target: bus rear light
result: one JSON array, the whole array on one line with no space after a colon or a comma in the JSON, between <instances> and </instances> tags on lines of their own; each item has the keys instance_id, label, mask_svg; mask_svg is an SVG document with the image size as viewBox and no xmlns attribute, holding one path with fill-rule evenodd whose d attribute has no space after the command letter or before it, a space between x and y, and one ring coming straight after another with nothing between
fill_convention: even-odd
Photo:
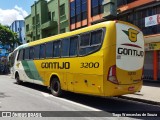
<instances>
[{"instance_id":1,"label":"bus rear light","mask_svg":"<svg viewBox=\"0 0 160 120\"><path fill-rule=\"evenodd\" d=\"M114 20L116 24L117 22L118 24L118 20Z\"/></svg>"},{"instance_id":2,"label":"bus rear light","mask_svg":"<svg viewBox=\"0 0 160 120\"><path fill-rule=\"evenodd\" d=\"M116 65L112 66L109 68L108 76L108 80L113 83L118 84L118 81L116 75Z\"/></svg>"},{"instance_id":3,"label":"bus rear light","mask_svg":"<svg viewBox=\"0 0 160 120\"><path fill-rule=\"evenodd\" d=\"M134 91L135 87L133 86L131 87L130 88L129 86L128 91Z\"/></svg>"}]
</instances>

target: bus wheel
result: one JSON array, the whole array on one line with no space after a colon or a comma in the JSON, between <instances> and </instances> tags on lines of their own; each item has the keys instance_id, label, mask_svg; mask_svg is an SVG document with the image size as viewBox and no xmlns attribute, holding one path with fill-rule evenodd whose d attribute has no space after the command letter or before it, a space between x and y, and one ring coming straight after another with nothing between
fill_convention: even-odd
<instances>
[{"instance_id":1,"label":"bus wheel","mask_svg":"<svg viewBox=\"0 0 160 120\"><path fill-rule=\"evenodd\" d=\"M50 87L51 92L54 96L58 96L57 97L61 96L62 92L61 86L58 78L54 78L51 80Z\"/></svg>"},{"instance_id":2,"label":"bus wheel","mask_svg":"<svg viewBox=\"0 0 160 120\"><path fill-rule=\"evenodd\" d=\"M15 78L17 83L18 84L22 84L22 82L19 77L19 74L17 73Z\"/></svg>"}]
</instances>

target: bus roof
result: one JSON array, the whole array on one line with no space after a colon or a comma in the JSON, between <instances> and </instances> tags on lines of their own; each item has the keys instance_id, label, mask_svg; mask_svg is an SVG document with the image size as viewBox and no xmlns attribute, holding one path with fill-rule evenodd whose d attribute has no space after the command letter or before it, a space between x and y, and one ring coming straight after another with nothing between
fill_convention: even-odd
<instances>
[{"instance_id":1,"label":"bus roof","mask_svg":"<svg viewBox=\"0 0 160 120\"><path fill-rule=\"evenodd\" d=\"M79 34L83 32L86 32L91 30L95 30L95 29L104 27L108 26L108 25L113 23L113 24L118 22L119 23L126 24L134 27L138 29L139 29L139 28L132 24L122 21L115 20L113 21L107 21L103 22L93 25L92 25L88 27L82 28L77 30L71 31L65 33L59 34L45 38L44 38L34 41L18 46L15 50L16 50L30 46L32 46L47 42L54 41L52 40L57 40L59 39L68 37L73 35L74 36Z\"/></svg>"}]
</instances>

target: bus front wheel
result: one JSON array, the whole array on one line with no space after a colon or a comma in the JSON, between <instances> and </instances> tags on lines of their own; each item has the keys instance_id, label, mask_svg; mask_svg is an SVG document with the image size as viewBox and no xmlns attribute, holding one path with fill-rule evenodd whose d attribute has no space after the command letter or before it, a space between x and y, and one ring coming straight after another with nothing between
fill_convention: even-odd
<instances>
[{"instance_id":1,"label":"bus front wheel","mask_svg":"<svg viewBox=\"0 0 160 120\"><path fill-rule=\"evenodd\" d=\"M17 83L18 84L22 84L22 81L21 81L18 73L17 73L15 78Z\"/></svg>"},{"instance_id":2,"label":"bus front wheel","mask_svg":"<svg viewBox=\"0 0 160 120\"><path fill-rule=\"evenodd\" d=\"M53 78L51 81L50 85L50 89L52 94L53 95L58 97L62 95L62 91L60 83L58 78Z\"/></svg>"}]
</instances>

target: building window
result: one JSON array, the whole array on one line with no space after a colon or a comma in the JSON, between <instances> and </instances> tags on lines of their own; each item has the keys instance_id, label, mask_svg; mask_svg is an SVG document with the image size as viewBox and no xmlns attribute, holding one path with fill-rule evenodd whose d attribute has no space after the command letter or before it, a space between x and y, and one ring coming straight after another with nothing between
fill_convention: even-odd
<instances>
[{"instance_id":1,"label":"building window","mask_svg":"<svg viewBox=\"0 0 160 120\"><path fill-rule=\"evenodd\" d=\"M91 0L91 16L95 16L99 14L103 13L103 5L102 4L103 0Z\"/></svg>"},{"instance_id":2,"label":"building window","mask_svg":"<svg viewBox=\"0 0 160 120\"><path fill-rule=\"evenodd\" d=\"M81 16L82 14L82 20L88 19L87 18L87 1L86 0L82 0L82 6L81 7L82 11Z\"/></svg>"},{"instance_id":3,"label":"building window","mask_svg":"<svg viewBox=\"0 0 160 120\"><path fill-rule=\"evenodd\" d=\"M48 12L48 20L51 21L51 12Z\"/></svg>"},{"instance_id":4,"label":"building window","mask_svg":"<svg viewBox=\"0 0 160 120\"><path fill-rule=\"evenodd\" d=\"M55 12L52 12L52 20L55 20Z\"/></svg>"},{"instance_id":5,"label":"building window","mask_svg":"<svg viewBox=\"0 0 160 120\"><path fill-rule=\"evenodd\" d=\"M36 23L37 25L40 21L39 14L37 14L36 17Z\"/></svg>"},{"instance_id":6,"label":"building window","mask_svg":"<svg viewBox=\"0 0 160 120\"><path fill-rule=\"evenodd\" d=\"M79 22L83 20L87 19L87 0L77 0L70 2L70 16L71 16L70 20L71 24L73 24L77 22Z\"/></svg>"},{"instance_id":7,"label":"building window","mask_svg":"<svg viewBox=\"0 0 160 120\"><path fill-rule=\"evenodd\" d=\"M76 0L76 22L82 21L81 20L81 0Z\"/></svg>"},{"instance_id":8,"label":"building window","mask_svg":"<svg viewBox=\"0 0 160 120\"><path fill-rule=\"evenodd\" d=\"M74 1L70 3L70 16L71 18L70 17L71 24L74 24L75 22L75 1Z\"/></svg>"},{"instance_id":9,"label":"building window","mask_svg":"<svg viewBox=\"0 0 160 120\"><path fill-rule=\"evenodd\" d=\"M17 21L15 21L15 32L17 32Z\"/></svg>"},{"instance_id":10,"label":"building window","mask_svg":"<svg viewBox=\"0 0 160 120\"><path fill-rule=\"evenodd\" d=\"M138 0L117 0L117 7L131 3L136 1Z\"/></svg>"},{"instance_id":11,"label":"building window","mask_svg":"<svg viewBox=\"0 0 160 120\"><path fill-rule=\"evenodd\" d=\"M27 24L26 27L26 32L30 31L29 30L29 24Z\"/></svg>"},{"instance_id":12,"label":"building window","mask_svg":"<svg viewBox=\"0 0 160 120\"><path fill-rule=\"evenodd\" d=\"M61 29L60 28L60 33L65 33L66 32L65 28Z\"/></svg>"},{"instance_id":13,"label":"building window","mask_svg":"<svg viewBox=\"0 0 160 120\"><path fill-rule=\"evenodd\" d=\"M35 22L35 17L32 17L32 23L34 26Z\"/></svg>"},{"instance_id":14,"label":"building window","mask_svg":"<svg viewBox=\"0 0 160 120\"><path fill-rule=\"evenodd\" d=\"M66 15L65 14L65 4L62 4L60 7L60 16Z\"/></svg>"}]
</instances>

